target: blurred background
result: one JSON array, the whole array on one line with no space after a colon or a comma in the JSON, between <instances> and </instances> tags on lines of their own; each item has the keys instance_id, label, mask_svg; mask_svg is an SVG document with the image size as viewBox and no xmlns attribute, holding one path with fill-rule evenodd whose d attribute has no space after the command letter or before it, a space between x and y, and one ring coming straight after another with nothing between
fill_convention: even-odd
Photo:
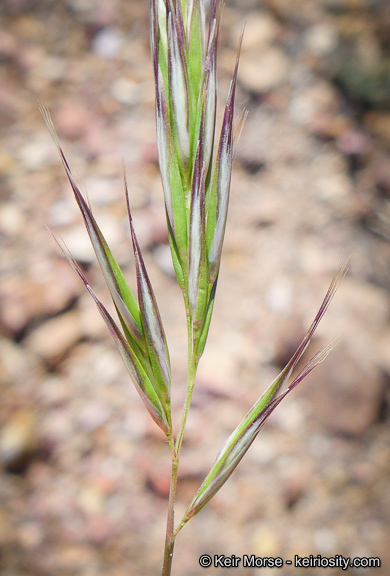
<instances>
[{"instance_id":1,"label":"blurred background","mask_svg":"<svg viewBox=\"0 0 390 576\"><path fill-rule=\"evenodd\" d=\"M244 21L246 25L238 82L237 115L246 107L250 112L236 152L229 220L213 323L199 375L183 451L177 510L181 514L213 462L226 437L289 358L314 317L340 260L351 255L350 268L309 351L313 353L335 335L343 339L327 360L274 413L236 472L216 497L179 535L175 554L174 575L223 574L224 569L201 569L198 564L200 554L279 556L285 559L308 555L380 556L383 568L363 571L365 575L390 573L390 500L389 385L390 367L390 6L386 0L228 0L224 9L219 56L219 99L223 107L234 65L236 47ZM143 408L92 300L53 242L45 226L64 239L102 300L111 305L58 156L37 107L42 100L49 108L72 170L92 203L97 220L133 287L134 273L120 165L125 161L136 228L167 332L174 375L173 409L178 419L185 392L186 364L185 317L181 297L172 274L155 140L154 89L148 42L148 3L132 0L2 0L0 8L0 335L0 576L137 576L160 573L170 468L167 444ZM297 570L285 566L279 573L292 576ZM256 569L235 569L249 576Z\"/></svg>"}]
</instances>

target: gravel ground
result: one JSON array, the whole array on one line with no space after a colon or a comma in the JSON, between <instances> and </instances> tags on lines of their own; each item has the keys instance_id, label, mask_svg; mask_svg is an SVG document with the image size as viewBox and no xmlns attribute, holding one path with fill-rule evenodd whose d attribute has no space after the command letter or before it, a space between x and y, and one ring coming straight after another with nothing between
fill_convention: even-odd
<instances>
[{"instance_id":1,"label":"gravel ground","mask_svg":"<svg viewBox=\"0 0 390 576\"><path fill-rule=\"evenodd\" d=\"M389 574L390 502L389 386L390 370L390 10L385 0L244 0L225 4L219 56L219 98L223 106L243 22L246 26L239 76L237 111L250 110L236 153L228 227L213 323L199 374L183 452L177 508L179 516L204 477L227 436L288 359L314 317L340 260L351 255L350 269L313 341L312 352L338 334L343 339L327 360L274 413L236 472L212 502L179 534L173 574L258 574L258 568L199 568L200 554L279 556L286 560L299 556L381 557L381 569L349 569L350 574ZM155 139L153 79L149 53L147 3L130 0L3 0L0 7L0 262L0 576L137 576L160 573L170 468L168 450L163 437L143 409L91 299L50 238L46 226L66 242L103 301L110 305L87 235L37 103L48 105L73 172L88 194L97 219L133 287L134 274L121 173L122 159L126 165L135 224L166 329L173 367L173 406L177 423L185 392L186 364L185 316L180 294L172 276ZM286 565L277 572L289 576L302 571ZM323 574L323 569L311 568L308 575ZM345 573L342 569L327 570L332 576Z\"/></svg>"}]
</instances>

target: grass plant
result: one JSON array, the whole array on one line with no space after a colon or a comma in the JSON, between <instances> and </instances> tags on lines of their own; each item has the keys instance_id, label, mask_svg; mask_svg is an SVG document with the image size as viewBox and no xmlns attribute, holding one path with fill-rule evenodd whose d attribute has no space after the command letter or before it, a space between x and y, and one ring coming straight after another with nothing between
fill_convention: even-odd
<instances>
[{"instance_id":1,"label":"grass plant","mask_svg":"<svg viewBox=\"0 0 390 576\"><path fill-rule=\"evenodd\" d=\"M133 294L73 176L58 139L48 111L42 106L42 112L55 142L103 274L111 294L118 318L114 320L92 289L80 267L64 246L60 246L94 300L113 338L131 378L147 410L166 436L171 454L172 466L162 576L171 575L175 539L186 523L204 507L224 484L240 462L269 416L279 404L328 354L335 344L331 342L314 356L290 383L292 373L307 347L346 270L345 263L334 278L313 322L291 359L231 434L219 453L214 464L178 522L174 516L180 456L198 365L206 344L216 292L228 209L234 145L234 107L240 46L225 106L220 134L216 135L217 79L217 51L222 5L220 0L150 0L150 39L156 91L156 116L159 162L164 194L170 246L177 281L182 291L186 313L188 340L188 368L187 393L180 422L173 428L171 410L171 375L169 351L162 322L132 221L126 177L124 181L137 280L137 294Z\"/></svg>"}]
</instances>

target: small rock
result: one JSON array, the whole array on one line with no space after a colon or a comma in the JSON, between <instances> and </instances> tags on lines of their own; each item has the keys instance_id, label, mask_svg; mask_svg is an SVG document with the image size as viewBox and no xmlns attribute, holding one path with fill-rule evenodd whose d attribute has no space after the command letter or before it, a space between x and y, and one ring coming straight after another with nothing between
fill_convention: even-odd
<instances>
[{"instance_id":1,"label":"small rock","mask_svg":"<svg viewBox=\"0 0 390 576\"><path fill-rule=\"evenodd\" d=\"M107 327L104 321L98 311L95 303L90 294L85 290L82 294L79 300L78 305L80 317L80 321L83 327L83 332L85 337L94 339L107 336Z\"/></svg>"},{"instance_id":2,"label":"small rock","mask_svg":"<svg viewBox=\"0 0 390 576\"><path fill-rule=\"evenodd\" d=\"M68 379L58 376L48 376L42 383L39 392L40 399L44 406L53 408L59 406L66 404L71 399L73 391L72 383Z\"/></svg>"},{"instance_id":3,"label":"small rock","mask_svg":"<svg viewBox=\"0 0 390 576\"><path fill-rule=\"evenodd\" d=\"M298 94L292 98L289 111L292 118L297 124L310 125L316 117L325 114L334 116L336 114L338 105L338 97L337 92L331 84L322 80L316 82L308 88L300 90Z\"/></svg>"},{"instance_id":4,"label":"small rock","mask_svg":"<svg viewBox=\"0 0 390 576\"><path fill-rule=\"evenodd\" d=\"M95 484L89 484L91 485L84 486L79 493L78 502L80 506L84 513L89 514L97 514L101 513L104 507L105 498L103 493L99 487Z\"/></svg>"},{"instance_id":5,"label":"small rock","mask_svg":"<svg viewBox=\"0 0 390 576\"><path fill-rule=\"evenodd\" d=\"M102 402L98 400L94 400L86 405L80 414L79 421L83 428L88 432L95 430L106 423L110 415L110 410L108 406Z\"/></svg>"},{"instance_id":6,"label":"small rock","mask_svg":"<svg viewBox=\"0 0 390 576\"><path fill-rule=\"evenodd\" d=\"M147 208L149 209L139 210L133 213L134 226L141 249L149 247L155 244L167 243L168 239L168 235L165 211L161 209Z\"/></svg>"},{"instance_id":7,"label":"small rock","mask_svg":"<svg viewBox=\"0 0 390 576\"><path fill-rule=\"evenodd\" d=\"M374 135L378 137L382 140L388 145L390 145L390 113L386 112L371 111L366 114L364 118L365 123L367 127Z\"/></svg>"},{"instance_id":8,"label":"small rock","mask_svg":"<svg viewBox=\"0 0 390 576\"><path fill-rule=\"evenodd\" d=\"M36 451L38 444L36 426L36 417L35 413L27 409L20 409L12 414L3 427L0 433L0 460L6 467L10 471L18 471L23 468L30 456Z\"/></svg>"},{"instance_id":9,"label":"small rock","mask_svg":"<svg viewBox=\"0 0 390 576\"><path fill-rule=\"evenodd\" d=\"M214 395L222 397L235 397L237 393L236 379L237 373L237 358L223 350L220 346L215 346L210 342L206 348L202 361L199 365L197 378L199 383L197 388L205 390Z\"/></svg>"},{"instance_id":10,"label":"small rock","mask_svg":"<svg viewBox=\"0 0 390 576\"><path fill-rule=\"evenodd\" d=\"M286 80L290 64L289 60L285 54L280 48L272 47L261 53L254 52L243 54L240 64L240 71L239 80L248 91L256 93L266 93L276 88Z\"/></svg>"},{"instance_id":11,"label":"small rock","mask_svg":"<svg viewBox=\"0 0 390 576\"><path fill-rule=\"evenodd\" d=\"M142 92L139 84L127 78L119 78L111 85L110 92L114 99L123 104L127 104L132 105L138 103L142 98Z\"/></svg>"},{"instance_id":12,"label":"small rock","mask_svg":"<svg viewBox=\"0 0 390 576\"><path fill-rule=\"evenodd\" d=\"M18 335L32 319L44 314L56 314L66 307L69 303L81 290L80 282L68 263L61 259L42 260L40 259L33 263L27 274L4 276L0 288L0 323L9 335Z\"/></svg>"},{"instance_id":13,"label":"small rock","mask_svg":"<svg viewBox=\"0 0 390 576\"><path fill-rule=\"evenodd\" d=\"M138 468L144 476L146 485L158 496L164 499L168 497L170 488L170 472L169 467L165 464L158 463L152 460L151 457L139 453L137 460L137 466Z\"/></svg>"},{"instance_id":14,"label":"small rock","mask_svg":"<svg viewBox=\"0 0 390 576\"><path fill-rule=\"evenodd\" d=\"M313 377L314 383L304 389L311 400L314 417L336 433L357 436L361 435L379 418L384 392L384 381L380 371L370 359L364 356L364 351L350 349L345 342L341 342L331 353L325 362L316 367Z\"/></svg>"},{"instance_id":15,"label":"small rock","mask_svg":"<svg viewBox=\"0 0 390 576\"><path fill-rule=\"evenodd\" d=\"M291 310L293 298L291 282L286 278L278 278L273 281L266 291L265 298L267 304L270 310L283 314L288 314Z\"/></svg>"},{"instance_id":16,"label":"small rock","mask_svg":"<svg viewBox=\"0 0 390 576\"><path fill-rule=\"evenodd\" d=\"M244 53L248 50L262 50L274 41L279 31L279 26L275 19L268 13L257 11L246 14L242 51ZM234 39L233 42L237 44L241 35L242 27L235 29Z\"/></svg>"},{"instance_id":17,"label":"small rock","mask_svg":"<svg viewBox=\"0 0 390 576\"><path fill-rule=\"evenodd\" d=\"M90 264L94 262L96 258L94 250L88 235L83 225L73 227L62 234L62 237L69 251L78 262L85 264Z\"/></svg>"},{"instance_id":18,"label":"small rock","mask_svg":"<svg viewBox=\"0 0 390 576\"><path fill-rule=\"evenodd\" d=\"M30 386L39 385L44 377L43 373L43 369L35 355L20 346L10 339L4 338L0 338L0 385L11 386L16 388L16 384L23 383L24 386L27 381Z\"/></svg>"},{"instance_id":19,"label":"small rock","mask_svg":"<svg viewBox=\"0 0 390 576\"><path fill-rule=\"evenodd\" d=\"M83 333L78 314L76 311L71 311L46 322L31 332L24 341L27 348L51 363L55 363L64 356L69 349L81 339Z\"/></svg>"},{"instance_id":20,"label":"small rock","mask_svg":"<svg viewBox=\"0 0 390 576\"><path fill-rule=\"evenodd\" d=\"M12 543L15 539L12 523L6 511L2 508L0 508L0 545L4 548Z\"/></svg>"},{"instance_id":21,"label":"small rock","mask_svg":"<svg viewBox=\"0 0 390 576\"><path fill-rule=\"evenodd\" d=\"M337 31L333 25L329 23L320 23L311 27L305 32L304 39L305 44L312 54L318 57L322 57L326 56L335 50L338 44L338 40Z\"/></svg>"},{"instance_id":22,"label":"small rock","mask_svg":"<svg viewBox=\"0 0 390 576\"><path fill-rule=\"evenodd\" d=\"M368 135L361 131L353 130L351 129L342 134L337 141L337 146L341 152L350 157L356 157L354 158L365 156L372 148L372 144L371 140Z\"/></svg>"},{"instance_id":23,"label":"small rock","mask_svg":"<svg viewBox=\"0 0 390 576\"><path fill-rule=\"evenodd\" d=\"M17 235L22 231L25 223L25 219L24 215L18 206L12 203L3 203L0 207L0 231L4 234L15 237Z\"/></svg>"},{"instance_id":24,"label":"small rock","mask_svg":"<svg viewBox=\"0 0 390 576\"><path fill-rule=\"evenodd\" d=\"M26 170L32 171L44 168L56 162L56 152L50 140L46 135L38 135L28 140L26 144L20 148L17 154L20 161Z\"/></svg>"},{"instance_id":25,"label":"small rock","mask_svg":"<svg viewBox=\"0 0 390 576\"><path fill-rule=\"evenodd\" d=\"M324 555L331 555L335 553L338 545L338 540L337 536L335 532L327 528L322 528L315 531L313 535L313 543L317 552Z\"/></svg>"},{"instance_id":26,"label":"small rock","mask_svg":"<svg viewBox=\"0 0 390 576\"><path fill-rule=\"evenodd\" d=\"M106 27L101 30L94 38L91 45L91 48L94 53L102 58L110 60L119 56L124 43L124 39L123 35L119 29L112 27Z\"/></svg>"},{"instance_id":27,"label":"small rock","mask_svg":"<svg viewBox=\"0 0 390 576\"><path fill-rule=\"evenodd\" d=\"M17 38L3 28L0 34L0 56L3 58L10 58L16 54L18 46Z\"/></svg>"},{"instance_id":28,"label":"small rock","mask_svg":"<svg viewBox=\"0 0 390 576\"><path fill-rule=\"evenodd\" d=\"M256 555L263 557L276 557L280 555L282 543L279 535L275 528L271 525L264 524L253 533L251 547Z\"/></svg>"},{"instance_id":29,"label":"small rock","mask_svg":"<svg viewBox=\"0 0 390 576\"><path fill-rule=\"evenodd\" d=\"M68 407L53 409L44 415L40 422L40 432L42 439L42 443L47 452L51 452L57 445L63 445L74 433L74 424L73 419L69 412Z\"/></svg>"},{"instance_id":30,"label":"small rock","mask_svg":"<svg viewBox=\"0 0 390 576\"><path fill-rule=\"evenodd\" d=\"M22 548L29 550L33 550L37 548L42 542L44 538L43 528L39 524L32 522L26 522L19 527L17 536Z\"/></svg>"},{"instance_id":31,"label":"small rock","mask_svg":"<svg viewBox=\"0 0 390 576\"><path fill-rule=\"evenodd\" d=\"M86 522L86 531L90 541L94 544L98 546L102 546L110 539L114 532L113 527L107 517L99 514L92 514L87 517Z\"/></svg>"},{"instance_id":32,"label":"small rock","mask_svg":"<svg viewBox=\"0 0 390 576\"><path fill-rule=\"evenodd\" d=\"M64 79L67 70L68 64L66 59L56 56L50 55L46 55L42 60L39 66L39 73L48 80L53 82L57 82Z\"/></svg>"},{"instance_id":33,"label":"small rock","mask_svg":"<svg viewBox=\"0 0 390 576\"><path fill-rule=\"evenodd\" d=\"M54 118L54 123L59 135L67 139L73 140L78 139L86 135L89 130L93 120L92 114L85 104L72 100L65 100L55 113Z\"/></svg>"},{"instance_id":34,"label":"small rock","mask_svg":"<svg viewBox=\"0 0 390 576\"><path fill-rule=\"evenodd\" d=\"M95 252L92 244L84 225L78 225L66 230L62 235L65 244L74 258L79 262L87 264L96 262ZM107 211L107 213L95 215L97 221L100 229L106 241L112 252L116 253L118 248L120 249L123 238L121 228L114 216ZM116 256L120 264L120 257Z\"/></svg>"},{"instance_id":35,"label":"small rock","mask_svg":"<svg viewBox=\"0 0 390 576\"><path fill-rule=\"evenodd\" d=\"M325 175L317 180L315 188L320 198L325 200L329 200L346 198L352 191L352 182L346 174L342 173L331 174Z\"/></svg>"},{"instance_id":36,"label":"small rock","mask_svg":"<svg viewBox=\"0 0 390 576\"><path fill-rule=\"evenodd\" d=\"M50 206L50 226L58 227L63 226L68 226L74 223L78 216L78 209L76 204L73 199L66 198L68 199L61 198Z\"/></svg>"},{"instance_id":37,"label":"small rock","mask_svg":"<svg viewBox=\"0 0 390 576\"><path fill-rule=\"evenodd\" d=\"M163 273L164 272L168 277L175 278L175 272L172 260L171 252L169 244L159 244L153 251L153 257L157 265Z\"/></svg>"},{"instance_id":38,"label":"small rock","mask_svg":"<svg viewBox=\"0 0 390 576\"><path fill-rule=\"evenodd\" d=\"M123 184L120 179L116 177L91 176L85 179L85 187L88 192L88 199L92 206L101 206L105 207L114 203L118 198L123 199Z\"/></svg>"}]
</instances>

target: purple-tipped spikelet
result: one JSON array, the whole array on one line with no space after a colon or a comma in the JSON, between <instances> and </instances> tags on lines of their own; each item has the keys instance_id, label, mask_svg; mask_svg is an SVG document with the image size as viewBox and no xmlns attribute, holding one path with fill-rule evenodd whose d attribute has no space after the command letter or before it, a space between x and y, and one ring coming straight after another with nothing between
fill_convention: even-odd
<instances>
[{"instance_id":1,"label":"purple-tipped spikelet","mask_svg":"<svg viewBox=\"0 0 390 576\"><path fill-rule=\"evenodd\" d=\"M123 331L121 331L107 310L94 293L82 271L70 254L63 249L64 254L85 285L95 302L115 342L140 396L152 417L170 439L172 435L170 395L170 361L164 331L153 292L135 233L129 208L130 226L136 266L138 293L138 304L131 291L120 268L110 250L88 204L77 186L56 134L49 112L45 107L41 106L41 111L56 145L82 215L98 261L111 294ZM126 196L128 201L127 183L125 179Z\"/></svg>"},{"instance_id":2,"label":"purple-tipped spikelet","mask_svg":"<svg viewBox=\"0 0 390 576\"><path fill-rule=\"evenodd\" d=\"M316 366L325 360L329 353L337 343L337 338L315 354L298 375L282 393L281 389L290 377L310 342L313 335L328 307L347 269L347 263L345 263L334 277L320 308L313 322L296 351L285 367L250 410L242 421L232 433L219 453L213 466L188 507L181 523L180 528L203 508L219 490L230 476L246 453L258 434L266 420L279 404Z\"/></svg>"},{"instance_id":3,"label":"purple-tipped spikelet","mask_svg":"<svg viewBox=\"0 0 390 576\"><path fill-rule=\"evenodd\" d=\"M235 92L237 77L238 57L226 105L218 148L214 145L217 95L216 76L217 51L221 4L218 0L207 2L203 0L151 0L151 46L156 87L156 107L157 139L173 263L192 323L192 341L194 358L198 361L203 351L210 323L221 257L228 207L233 149L233 128ZM213 162L213 150L217 153Z\"/></svg>"}]
</instances>

